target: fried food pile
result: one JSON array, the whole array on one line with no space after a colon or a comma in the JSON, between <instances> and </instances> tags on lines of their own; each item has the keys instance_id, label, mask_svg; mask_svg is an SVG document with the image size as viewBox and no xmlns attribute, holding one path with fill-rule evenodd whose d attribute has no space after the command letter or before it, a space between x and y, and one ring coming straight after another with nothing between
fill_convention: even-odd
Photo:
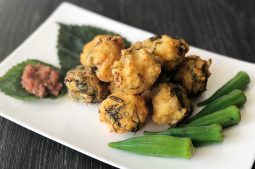
<instances>
[{"instance_id":1,"label":"fried food pile","mask_svg":"<svg viewBox=\"0 0 255 169\"><path fill-rule=\"evenodd\" d=\"M128 48L124 48L123 37L111 35L99 35L85 45L80 58L81 65L70 70L66 75L65 82L69 93L69 97L75 101L90 103L97 103L102 102L99 108L99 113L100 121L105 122L108 126L111 132L122 133L138 131L145 122L149 111L149 107L151 107L153 122L160 125L177 125L186 119L192 112L192 103L190 98L197 96L206 90L207 82L210 75L209 68L212 60L205 61L198 56L185 56L189 50L189 46L183 39L173 38L167 35L156 36L133 44Z\"/></svg>"}]
</instances>

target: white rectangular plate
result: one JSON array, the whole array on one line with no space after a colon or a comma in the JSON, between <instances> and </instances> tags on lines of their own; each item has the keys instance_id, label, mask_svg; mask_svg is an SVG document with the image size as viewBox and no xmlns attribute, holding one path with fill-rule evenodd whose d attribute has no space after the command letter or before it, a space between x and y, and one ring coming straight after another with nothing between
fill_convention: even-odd
<instances>
[{"instance_id":1,"label":"white rectangular plate","mask_svg":"<svg viewBox=\"0 0 255 169\"><path fill-rule=\"evenodd\" d=\"M234 169L248 169L252 167L255 155L255 93L254 82L255 68L254 64L249 63L225 57L221 55L191 47L189 54L196 54L201 56L206 59L212 58L213 63L210 69L212 73L208 83L208 89L201 99L206 98L240 70L244 70L250 74L252 82L246 91L248 101L245 106L241 109L242 115L242 120L239 125L229 128L224 131L225 139L222 144L216 144L197 148L192 158L188 160L182 159L153 157L138 155L109 148L107 142L121 140L126 138L133 137L133 133L125 134L119 134L109 133L107 126L99 121L98 114L98 105L87 105L70 101L67 96L54 100L47 99L30 102L25 102L9 97L0 92L0 115L33 131L90 156L120 168L126 168L153 169L158 168L167 169L171 168L186 169L225 169L229 168ZM119 33L133 42L147 38L152 36L153 34L115 21L67 3L63 3L32 35L0 64L0 77L10 68L14 65L29 58L39 59L52 64L59 65L56 47L58 28L57 22L61 22L71 24L84 24L98 26ZM142 130L155 130L163 127L154 126L150 121ZM142 131L136 134L141 135Z\"/></svg>"}]
</instances>

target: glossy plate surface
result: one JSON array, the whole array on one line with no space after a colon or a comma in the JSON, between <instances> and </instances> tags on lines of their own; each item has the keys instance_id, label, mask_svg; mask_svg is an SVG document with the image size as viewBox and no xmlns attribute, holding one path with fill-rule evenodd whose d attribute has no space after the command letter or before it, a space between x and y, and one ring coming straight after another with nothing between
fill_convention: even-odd
<instances>
[{"instance_id":1,"label":"glossy plate surface","mask_svg":"<svg viewBox=\"0 0 255 169\"><path fill-rule=\"evenodd\" d=\"M248 72L251 77L251 83L246 91L248 101L242 110L242 120L240 124L224 131L225 139L223 143L197 148L193 156L190 160L170 158L164 158L143 156L108 148L107 142L121 140L133 136L133 134L117 134L109 133L107 126L99 121L98 112L98 105L87 105L70 101L67 96L54 100L48 100L48 99L29 102L20 101L0 93L0 115L31 130L58 142L90 156L120 168L145 169L167 169L171 168L184 169L224 169L228 168L235 169L251 169L255 155L255 89L254 85L255 65L250 63L245 62L225 57L221 55L196 48L191 47L189 54L196 54L206 59L212 58L213 63L210 69L212 73L208 83L208 89L200 99L206 98L240 70ZM59 65L56 47L58 28L57 22L61 22L69 24L84 24L98 26L119 33L133 42L147 38L152 36L153 34L112 20L68 3L62 3L55 11L33 34L0 64L0 77L10 68L14 65L29 58L35 58L55 65ZM149 120L143 130L157 130L166 128L166 126L156 127ZM135 135L141 135L141 131Z\"/></svg>"}]
</instances>

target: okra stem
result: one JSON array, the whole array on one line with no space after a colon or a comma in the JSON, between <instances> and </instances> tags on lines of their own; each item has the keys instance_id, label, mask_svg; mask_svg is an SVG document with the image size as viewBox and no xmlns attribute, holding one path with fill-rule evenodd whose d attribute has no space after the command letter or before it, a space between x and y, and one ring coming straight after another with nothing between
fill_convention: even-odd
<instances>
[{"instance_id":1,"label":"okra stem","mask_svg":"<svg viewBox=\"0 0 255 169\"><path fill-rule=\"evenodd\" d=\"M215 124L214 125L206 126L185 127L175 128L170 128L164 131L158 132L154 132L146 131L145 130L144 135L166 135L185 138L190 138L195 145L201 145L211 143L222 142L223 140L223 133L221 125Z\"/></svg>"},{"instance_id":2,"label":"okra stem","mask_svg":"<svg viewBox=\"0 0 255 169\"><path fill-rule=\"evenodd\" d=\"M249 76L246 72L242 71L240 71L231 79L226 83L212 95L212 96L205 100L199 103L198 102L198 106L203 106L208 104L217 98L230 92L235 89L242 89L247 86L250 82L250 78Z\"/></svg>"},{"instance_id":3,"label":"okra stem","mask_svg":"<svg viewBox=\"0 0 255 169\"><path fill-rule=\"evenodd\" d=\"M201 117L190 122L185 125L186 127L199 126L204 126L216 124L220 124L223 128L232 125L237 124L239 123L241 119L241 115L239 109L235 106L230 106L222 110L220 110L215 112Z\"/></svg>"},{"instance_id":4,"label":"okra stem","mask_svg":"<svg viewBox=\"0 0 255 169\"><path fill-rule=\"evenodd\" d=\"M199 118L200 117L204 116L219 110L223 109L232 105L240 106L244 104L246 101L246 97L244 93L240 90L236 89L227 94L220 97L210 103L204 108L199 112L188 120L188 122L192 121Z\"/></svg>"},{"instance_id":5,"label":"okra stem","mask_svg":"<svg viewBox=\"0 0 255 169\"><path fill-rule=\"evenodd\" d=\"M142 136L130 138L129 139L117 142L111 142L107 145L110 147L118 149L132 152L140 154L153 156L168 157L172 157L189 158L193 155L194 148L192 144L191 139L187 138L179 138L171 136L161 135L149 135L147 136Z\"/></svg>"}]
</instances>

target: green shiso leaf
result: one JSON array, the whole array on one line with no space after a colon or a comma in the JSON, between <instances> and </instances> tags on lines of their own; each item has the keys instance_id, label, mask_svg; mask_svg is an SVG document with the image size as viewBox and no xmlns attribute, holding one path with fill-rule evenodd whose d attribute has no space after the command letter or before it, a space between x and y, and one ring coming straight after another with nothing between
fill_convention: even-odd
<instances>
[{"instance_id":1,"label":"green shiso leaf","mask_svg":"<svg viewBox=\"0 0 255 169\"><path fill-rule=\"evenodd\" d=\"M0 90L7 95L8 95L21 100L32 100L39 99L39 97L37 97L29 93L23 88L22 89L21 81L21 77L23 73L23 71L26 65L31 64L35 65L36 64L42 64L47 65L53 68L58 71L60 71L59 69L54 66L51 65L38 60L29 59L29 60L24 61L14 66L10 69L8 70L4 76L0 77ZM66 93L66 90L63 86L60 96ZM44 98L56 98L55 96L49 95L48 96ZM63 79L64 78L60 79L63 80Z\"/></svg>"},{"instance_id":2,"label":"green shiso leaf","mask_svg":"<svg viewBox=\"0 0 255 169\"><path fill-rule=\"evenodd\" d=\"M70 69L80 64L80 55L83 49L84 44L92 40L96 35L103 34L108 34L117 35L116 33L96 27L85 25L77 26L79 25L68 25L61 23L59 23L60 26L59 30L57 46L58 51L58 55L60 62L61 68L63 73L67 72ZM130 42L128 41L124 38L124 42L126 46L126 47L130 46Z\"/></svg>"}]
</instances>

